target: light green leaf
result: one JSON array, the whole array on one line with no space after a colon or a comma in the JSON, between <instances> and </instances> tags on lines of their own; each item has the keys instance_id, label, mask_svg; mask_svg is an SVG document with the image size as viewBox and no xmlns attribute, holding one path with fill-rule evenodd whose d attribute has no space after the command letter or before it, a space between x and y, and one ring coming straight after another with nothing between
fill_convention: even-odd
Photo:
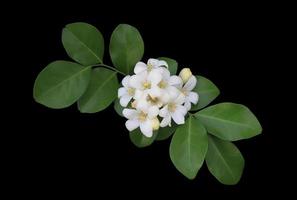
<instances>
[{"instance_id":1,"label":"light green leaf","mask_svg":"<svg viewBox=\"0 0 297 200\"><path fill-rule=\"evenodd\" d=\"M84 93L86 89L90 79L91 69L88 67L84 67L78 64L72 62L64 61L56 61L51 63L45 68L40 72L35 81L33 92L34 100L39 103L48 107L58 109L67 107L71 105L80 98L80 96Z\"/></svg>"},{"instance_id":2,"label":"light green leaf","mask_svg":"<svg viewBox=\"0 0 297 200\"><path fill-rule=\"evenodd\" d=\"M135 28L127 24L121 24L116 27L111 36L109 50L112 62L115 67L122 72L127 74L131 74L132 73L136 63L141 60L142 57L144 52L144 44L141 36L138 30Z\"/></svg>"},{"instance_id":3,"label":"light green leaf","mask_svg":"<svg viewBox=\"0 0 297 200\"><path fill-rule=\"evenodd\" d=\"M169 58L165 57L161 57L157 59L162 60L163 60L167 62L168 66L168 70L169 70L171 75L176 75L177 70L178 66L178 64L176 60Z\"/></svg>"},{"instance_id":4,"label":"light green leaf","mask_svg":"<svg viewBox=\"0 0 297 200\"><path fill-rule=\"evenodd\" d=\"M217 180L223 184L229 185L233 185L238 183L241 177L244 167L244 159L242 155L236 146L230 142L222 140L213 136L209 135L209 140L208 151L206 157L206 163L209 170Z\"/></svg>"},{"instance_id":5,"label":"light green leaf","mask_svg":"<svg viewBox=\"0 0 297 200\"><path fill-rule=\"evenodd\" d=\"M122 113L123 109L124 109L120 104L120 102L118 98L114 101L114 108L118 115L122 116L123 117L124 117Z\"/></svg>"},{"instance_id":6,"label":"light green leaf","mask_svg":"<svg viewBox=\"0 0 297 200\"><path fill-rule=\"evenodd\" d=\"M170 148L170 157L173 163L178 170L185 176L190 179L194 179L202 165L207 151L208 145L208 140L206 131L201 122L192 116L188 116L190 117L186 121L186 123L178 127L171 141Z\"/></svg>"},{"instance_id":7,"label":"light green leaf","mask_svg":"<svg viewBox=\"0 0 297 200\"><path fill-rule=\"evenodd\" d=\"M233 141L250 138L257 135L261 133L262 128L256 117L254 115L248 108L243 105L232 103L221 103L209 107L202 110L196 113L195 116L200 119L206 128L208 132L224 140Z\"/></svg>"},{"instance_id":8,"label":"light green leaf","mask_svg":"<svg viewBox=\"0 0 297 200\"><path fill-rule=\"evenodd\" d=\"M116 74L117 73L113 71L105 68L97 68L92 70L91 80L89 85L86 91L83 95L78 101L78 105L80 112L85 113L93 113L98 112L106 108L114 101L117 96L118 82Z\"/></svg>"},{"instance_id":9,"label":"light green leaf","mask_svg":"<svg viewBox=\"0 0 297 200\"><path fill-rule=\"evenodd\" d=\"M158 132L154 131L153 136L149 138L143 135L139 128L138 128L133 131L129 133L129 136L132 143L136 146L140 148L146 147L151 145L154 141L157 135L157 133Z\"/></svg>"},{"instance_id":10,"label":"light green leaf","mask_svg":"<svg viewBox=\"0 0 297 200\"><path fill-rule=\"evenodd\" d=\"M65 49L68 55L74 60L86 66L101 63L103 62L104 46L104 40L102 35L97 28L91 25L86 23L78 22L79 23L74 23L66 25L62 32L62 42Z\"/></svg>"},{"instance_id":11,"label":"light green leaf","mask_svg":"<svg viewBox=\"0 0 297 200\"><path fill-rule=\"evenodd\" d=\"M174 124L173 123L171 127L168 126L163 128L161 127L159 128L158 133L156 139L158 141L160 141L168 139L175 131L177 127L178 126Z\"/></svg>"},{"instance_id":12,"label":"light green leaf","mask_svg":"<svg viewBox=\"0 0 297 200\"><path fill-rule=\"evenodd\" d=\"M212 102L220 93L219 89L217 88L215 84L208 79L202 76L196 76L197 80L197 82L196 86L193 90L193 91L198 93L199 95L199 100L197 104L196 105L192 105L191 111L195 111L203 108Z\"/></svg>"}]
</instances>

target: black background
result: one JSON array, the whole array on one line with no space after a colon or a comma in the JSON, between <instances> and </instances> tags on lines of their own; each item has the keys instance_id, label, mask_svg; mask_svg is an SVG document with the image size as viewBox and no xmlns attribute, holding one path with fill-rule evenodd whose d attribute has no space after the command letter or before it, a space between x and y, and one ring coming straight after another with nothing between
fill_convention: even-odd
<instances>
[{"instance_id":1,"label":"black background","mask_svg":"<svg viewBox=\"0 0 297 200\"><path fill-rule=\"evenodd\" d=\"M274 116L278 108L274 99L282 86L274 83L277 76L285 70L276 67L278 60L276 53L279 43L277 39L280 21L277 11L271 11L267 5L239 5L236 9L228 5L213 5L207 8L196 5L177 5L173 6L150 3L139 3L136 7L121 5L115 2L105 6L99 2L91 4L74 3L64 5L40 3L34 7L19 12L12 28L22 31L21 60L16 60L18 72L19 82L24 88L18 91L17 96L21 95L26 103L23 111L14 114L22 120L17 127L22 131L15 135L16 144L14 161L18 163L15 172L19 175L12 181L22 188L24 193L39 197L54 196L60 193L65 197L72 195L93 195L100 197L106 194L111 196L122 195L141 198L151 195L195 195L198 199L201 195L239 197L261 193L276 193L285 185L280 178L288 178L280 169L283 154L279 150L279 128ZM125 119L118 116L114 111L112 106L101 112L94 114L80 114L75 105L62 110L52 110L34 102L32 92L34 81L40 71L49 63L55 60L70 60L63 48L61 41L61 30L66 24L79 21L87 22L97 27L104 36L106 48L113 29L120 23L127 23L136 27L141 33L145 43L145 52L143 60L164 56L176 59L179 63L179 68L190 67L194 74L202 75L210 79L220 88L221 94L213 103L224 102L232 102L244 104L252 110L263 126L263 134L251 139L237 142L236 143L245 158L245 169L241 180L236 186L225 186L219 183L208 171L205 165L200 170L195 180L191 181L182 176L174 167L169 158L169 148L170 140L155 143L150 147L138 149L130 142L127 131L124 125ZM105 63L111 64L107 49L104 58Z\"/></svg>"}]
</instances>

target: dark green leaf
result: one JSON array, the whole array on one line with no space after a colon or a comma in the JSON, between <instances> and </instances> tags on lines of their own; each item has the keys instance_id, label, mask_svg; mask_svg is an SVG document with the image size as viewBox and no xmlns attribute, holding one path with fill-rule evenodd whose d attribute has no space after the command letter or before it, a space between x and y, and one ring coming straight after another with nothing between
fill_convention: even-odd
<instances>
[{"instance_id":1,"label":"dark green leaf","mask_svg":"<svg viewBox=\"0 0 297 200\"><path fill-rule=\"evenodd\" d=\"M205 156L207 152L208 144L207 134L205 129L199 120L198 120L192 116L188 116L190 117L186 120L186 123L178 127L171 141L170 148L170 157L173 163L178 170L185 176L190 179L194 179L196 176L203 163Z\"/></svg>"},{"instance_id":2,"label":"dark green leaf","mask_svg":"<svg viewBox=\"0 0 297 200\"><path fill-rule=\"evenodd\" d=\"M195 114L197 118L199 118L206 128L208 132L224 140L233 141L250 138L257 135L261 133L262 129L260 124L257 119L254 115L248 108L243 105L232 103L221 103L209 107L202 110Z\"/></svg>"},{"instance_id":3,"label":"dark green leaf","mask_svg":"<svg viewBox=\"0 0 297 200\"><path fill-rule=\"evenodd\" d=\"M220 93L219 89L216 86L216 85L209 80L202 76L196 76L197 80L197 82L196 86L193 90L193 91L198 93L199 95L199 99L198 104L194 105L192 105L191 111L195 111L203 108L212 102Z\"/></svg>"},{"instance_id":4,"label":"dark green leaf","mask_svg":"<svg viewBox=\"0 0 297 200\"><path fill-rule=\"evenodd\" d=\"M33 94L34 98L37 102L46 106L52 108L58 109L67 107L71 105L80 98L80 96L84 93L86 89L90 79L91 69L88 67L84 67L78 64L72 62L64 61L56 61L51 63L45 68L41 71L35 81Z\"/></svg>"},{"instance_id":5,"label":"dark green leaf","mask_svg":"<svg viewBox=\"0 0 297 200\"><path fill-rule=\"evenodd\" d=\"M66 25L67 26L63 29L62 36L62 42L65 49L68 55L74 60L86 66L101 63L103 62L104 46L104 40L102 34L95 27L91 25L86 23L78 22L79 23L74 23Z\"/></svg>"},{"instance_id":6,"label":"dark green leaf","mask_svg":"<svg viewBox=\"0 0 297 200\"><path fill-rule=\"evenodd\" d=\"M137 129L129 133L129 136L132 143L136 146L140 148L146 147L151 145L154 141L156 137L157 133L158 132L154 132L152 137L149 138L142 134L139 128L137 128Z\"/></svg>"},{"instance_id":7,"label":"dark green leaf","mask_svg":"<svg viewBox=\"0 0 297 200\"><path fill-rule=\"evenodd\" d=\"M118 115L122 116L123 118L123 116L122 112L124 108L120 105L120 102L118 98L114 101L114 108Z\"/></svg>"},{"instance_id":8,"label":"dark green leaf","mask_svg":"<svg viewBox=\"0 0 297 200\"><path fill-rule=\"evenodd\" d=\"M163 128L161 127L159 128L157 137L156 138L157 141L165 140L169 138L175 131L177 127L177 125L172 124L172 126L170 127L168 126Z\"/></svg>"},{"instance_id":9,"label":"dark green leaf","mask_svg":"<svg viewBox=\"0 0 297 200\"><path fill-rule=\"evenodd\" d=\"M132 73L136 63L141 60L142 57L144 52L144 44L141 36L138 30L135 28L129 25L125 24L119 24L113 32L111 37L109 49L111 59L115 67L124 73L128 74Z\"/></svg>"},{"instance_id":10,"label":"dark green leaf","mask_svg":"<svg viewBox=\"0 0 297 200\"><path fill-rule=\"evenodd\" d=\"M213 136L209 135L209 140L208 151L206 157L206 163L209 170L217 179L220 182L227 185L232 185L237 184L241 177L244 167L244 159L242 155L236 146L230 142L222 140Z\"/></svg>"},{"instance_id":11,"label":"dark green leaf","mask_svg":"<svg viewBox=\"0 0 297 200\"><path fill-rule=\"evenodd\" d=\"M116 74L117 73L113 71L105 68L97 68L92 70L91 80L89 85L86 91L83 95L79 100L78 102L79 110L84 113L93 113L98 112L106 108L114 101L117 96L117 90L119 86Z\"/></svg>"}]
</instances>

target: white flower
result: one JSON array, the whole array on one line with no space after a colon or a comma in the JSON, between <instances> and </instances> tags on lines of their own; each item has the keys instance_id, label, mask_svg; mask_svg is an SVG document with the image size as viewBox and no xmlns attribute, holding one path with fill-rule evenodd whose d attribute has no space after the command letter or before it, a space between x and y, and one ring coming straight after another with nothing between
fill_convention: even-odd
<instances>
[{"instance_id":1,"label":"white flower","mask_svg":"<svg viewBox=\"0 0 297 200\"><path fill-rule=\"evenodd\" d=\"M199 97L197 93L191 91L195 88L197 81L196 77L192 75L184 85L183 88L180 84L178 87L179 87L181 92L185 97L185 101L184 105L187 109L188 112L191 108L191 103L196 104L197 104Z\"/></svg>"},{"instance_id":2,"label":"white flower","mask_svg":"<svg viewBox=\"0 0 297 200\"><path fill-rule=\"evenodd\" d=\"M119 88L118 91L118 98L120 98L120 105L124 107L126 107L133 97L135 93L135 88L132 88L129 83L131 77L132 76L128 75L122 80L122 84L124 87Z\"/></svg>"},{"instance_id":3,"label":"white flower","mask_svg":"<svg viewBox=\"0 0 297 200\"><path fill-rule=\"evenodd\" d=\"M163 106L165 107L161 109L159 115L164 118L163 119L161 122L160 126L163 127L167 126L167 125L171 126L171 118L173 119L176 124L184 124L185 122L185 116L187 112L187 108L182 105L183 104L185 99L184 95L180 95L177 97L172 97L167 105Z\"/></svg>"},{"instance_id":4,"label":"white flower","mask_svg":"<svg viewBox=\"0 0 297 200\"><path fill-rule=\"evenodd\" d=\"M127 129L130 131L132 131L139 127L140 127L141 132L147 137L152 137L154 129L158 129L159 127L159 121L157 117L158 113L159 115L159 110L156 106L152 106L147 110L123 109L123 115L128 119L125 124Z\"/></svg>"},{"instance_id":5,"label":"white flower","mask_svg":"<svg viewBox=\"0 0 297 200\"><path fill-rule=\"evenodd\" d=\"M146 64L142 62L138 62L135 67L134 69L134 73L137 74L138 74L144 71L148 71L149 72L153 70L153 69L157 69L162 66L168 67L168 66L167 62L166 62L162 60L152 59L152 58L148 60L147 64Z\"/></svg>"},{"instance_id":6,"label":"white flower","mask_svg":"<svg viewBox=\"0 0 297 200\"><path fill-rule=\"evenodd\" d=\"M173 75L171 76L166 62L161 60L153 59L149 59L147 63L139 62L136 65L134 69L135 74L131 76L129 75L122 80L123 87L119 88L118 92L118 96L120 99L121 106L126 107L129 105L134 109L127 108L123 110L123 115L128 119L125 124L128 130L132 131L139 127L141 132L147 137L151 137L154 130L158 130L161 127L171 126L171 119L177 124L185 124L185 117L188 111L191 107L191 103L196 104L198 101L198 94L192 91L195 87L197 82L196 78L192 74L189 68L185 68L180 72L179 76ZM158 116L162 117L161 124L158 118Z\"/></svg>"}]
</instances>

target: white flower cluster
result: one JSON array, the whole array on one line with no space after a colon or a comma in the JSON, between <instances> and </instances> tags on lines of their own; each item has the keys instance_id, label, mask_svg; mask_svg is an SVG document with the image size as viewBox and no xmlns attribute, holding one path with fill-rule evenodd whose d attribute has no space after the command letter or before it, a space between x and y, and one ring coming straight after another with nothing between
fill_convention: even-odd
<instances>
[{"instance_id":1,"label":"white flower cluster","mask_svg":"<svg viewBox=\"0 0 297 200\"><path fill-rule=\"evenodd\" d=\"M134 76L127 75L122 81L123 87L119 88L118 92L118 96L120 99L121 106L126 107L123 111L123 115L128 119L125 125L130 132L139 127L141 131L145 136L150 137L153 135L153 131L157 130L161 127L171 126L171 118L177 124L185 124L185 116L191 107L191 103L197 104L198 100L198 94L192 91L196 85L197 80L191 73L190 69L185 68L180 72L179 76L174 75L170 77L170 73L168 69L168 65L164 60L149 59L147 63L139 62L136 65L134 69Z\"/></svg>"}]
</instances>

